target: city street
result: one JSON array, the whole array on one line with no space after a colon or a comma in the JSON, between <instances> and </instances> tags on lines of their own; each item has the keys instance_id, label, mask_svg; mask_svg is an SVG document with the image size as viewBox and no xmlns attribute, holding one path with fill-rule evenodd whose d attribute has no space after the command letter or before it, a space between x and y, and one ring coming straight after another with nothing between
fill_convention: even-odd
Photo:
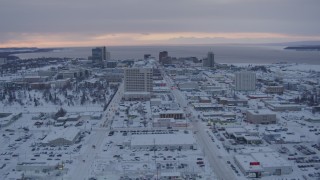
<instances>
[{"instance_id":1,"label":"city street","mask_svg":"<svg viewBox=\"0 0 320 180\"><path fill-rule=\"evenodd\" d=\"M69 178L75 180L86 179L90 178L90 171L91 167L98 156L98 152L102 144L103 140L107 137L107 133L109 133L109 128L106 127L111 126L110 121L111 123L111 120L114 115L114 111L117 104L119 104L122 97L123 91L123 84L121 84L118 89L118 90L104 113L103 118L105 120L103 123L103 128L95 129L91 132L90 139L86 142L88 142L84 147L86 148L82 154L80 156L74 157L77 160L73 163L76 163L77 165L74 171L75 172L70 173L72 178ZM95 148L92 147L95 146Z\"/></svg>"},{"instance_id":2,"label":"city street","mask_svg":"<svg viewBox=\"0 0 320 180\"><path fill-rule=\"evenodd\" d=\"M178 90L173 88L172 92L175 97L180 105L181 107L186 108L186 113L191 115L193 116L189 116L189 121L191 120L192 125L193 129L193 132L196 132L195 136L204 153L207 158L208 158L210 165L218 179L225 180L235 179L239 179L241 177L234 177L236 176L232 173L232 169L229 168L225 161L221 159L222 156L220 155L218 150L214 143L211 141L205 131L205 126L204 128L200 121L198 121L194 115L195 114L192 109L188 105L188 103L183 96L183 94ZM174 86L174 85L171 79L167 75L163 75L169 84L169 86Z\"/></svg>"}]
</instances>

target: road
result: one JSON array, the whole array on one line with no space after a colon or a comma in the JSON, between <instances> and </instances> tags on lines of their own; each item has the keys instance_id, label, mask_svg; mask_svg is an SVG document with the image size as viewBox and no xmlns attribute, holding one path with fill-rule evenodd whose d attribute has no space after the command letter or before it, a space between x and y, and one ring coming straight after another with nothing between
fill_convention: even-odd
<instances>
[{"instance_id":1,"label":"road","mask_svg":"<svg viewBox=\"0 0 320 180\"><path fill-rule=\"evenodd\" d=\"M194 132L198 132L195 135L197 140L199 144L202 148L206 157L208 160L211 167L218 179L223 180L228 180L239 179L239 177L235 177L234 173L233 173L231 168L230 168L222 157L219 153L219 151L215 145L209 138L205 130L206 129L201 122L197 120L195 114L196 114L193 109L188 106L188 103L184 97L180 90L174 89L171 91L180 105L182 107L186 109L188 114L193 115L189 117L188 117L192 124ZM170 77L167 76L163 71L165 79L169 84L170 87L174 85Z\"/></svg>"},{"instance_id":2,"label":"road","mask_svg":"<svg viewBox=\"0 0 320 180\"><path fill-rule=\"evenodd\" d=\"M107 137L107 132L109 131L105 130L101 129L102 130L97 130L91 134L90 138L88 141L88 143L83 145L83 148L85 148L84 152L80 155L76 157L76 161L73 163L77 164L75 171L73 172L71 176L72 178L70 179L79 180L83 179L88 180L86 179L90 178L90 174L91 166L93 166L93 163L98 155L99 150L105 137ZM92 147L94 144L95 148Z\"/></svg>"},{"instance_id":3,"label":"road","mask_svg":"<svg viewBox=\"0 0 320 180\"><path fill-rule=\"evenodd\" d=\"M91 177L90 175L91 165L92 167L94 162L98 157L98 153L101 147L103 140L107 137L107 133L111 132L110 131L108 127L112 126L111 125L111 120L114 115L114 113L115 109L120 102L123 94L123 83L119 86L118 90L111 101L109 105L104 113L103 118L105 120L102 125L101 123L101 128L96 128L91 131L90 139L88 140L86 144L83 145L84 151L78 156L73 158L77 159L73 162L77 165L74 171L70 173L71 178L66 178L69 179L80 180L84 179L86 180ZM94 144L95 148L92 148Z\"/></svg>"},{"instance_id":4,"label":"road","mask_svg":"<svg viewBox=\"0 0 320 180\"><path fill-rule=\"evenodd\" d=\"M113 119L115 114L114 114L117 106L119 105L121 100L123 96L124 89L124 85L122 82L120 86L119 86L117 91L110 103L106 110L105 111L105 120L103 124L100 126L107 127L109 126L109 129L111 126L111 119Z\"/></svg>"}]
</instances>

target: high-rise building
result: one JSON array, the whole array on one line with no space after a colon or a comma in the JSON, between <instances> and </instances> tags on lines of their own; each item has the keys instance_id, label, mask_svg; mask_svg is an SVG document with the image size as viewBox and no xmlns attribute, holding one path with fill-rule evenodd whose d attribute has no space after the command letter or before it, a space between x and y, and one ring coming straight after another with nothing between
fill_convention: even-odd
<instances>
[{"instance_id":1,"label":"high-rise building","mask_svg":"<svg viewBox=\"0 0 320 180\"><path fill-rule=\"evenodd\" d=\"M151 56L151 54L144 54L144 60L148 60Z\"/></svg>"},{"instance_id":2,"label":"high-rise building","mask_svg":"<svg viewBox=\"0 0 320 180\"><path fill-rule=\"evenodd\" d=\"M242 71L243 72L239 72L235 73L235 90L240 91L254 91L256 87L256 74L254 72Z\"/></svg>"},{"instance_id":3,"label":"high-rise building","mask_svg":"<svg viewBox=\"0 0 320 180\"><path fill-rule=\"evenodd\" d=\"M6 64L7 63L7 59L5 58L0 58L0 65Z\"/></svg>"},{"instance_id":4,"label":"high-rise building","mask_svg":"<svg viewBox=\"0 0 320 180\"><path fill-rule=\"evenodd\" d=\"M150 99L152 90L153 88L153 70L152 68L134 67L133 68L129 68L125 69L124 74L124 85L125 99L129 100L132 99Z\"/></svg>"},{"instance_id":5,"label":"high-rise building","mask_svg":"<svg viewBox=\"0 0 320 180\"><path fill-rule=\"evenodd\" d=\"M101 47L97 47L92 49L92 59L93 63L101 63L106 60L110 60L111 56L110 58L110 52L107 51L105 46Z\"/></svg>"},{"instance_id":6,"label":"high-rise building","mask_svg":"<svg viewBox=\"0 0 320 180\"><path fill-rule=\"evenodd\" d=\"M168 57L168 52L166 51L161 51L159 54L159 62L162 63L162 59Z\"/></svg>"},{"instance_id":7,"label":"high-rise building","mask_svg":"<svg viewBox=\"0 0 320 180\"><path fill-rule=\"evenodd\" d=\"M208 57L204 59L203 62L203 66L206 67L214 67L215 63L214 58L214 53L212 52L208 52L207 56Z\"/></svg>"}]
</instances>

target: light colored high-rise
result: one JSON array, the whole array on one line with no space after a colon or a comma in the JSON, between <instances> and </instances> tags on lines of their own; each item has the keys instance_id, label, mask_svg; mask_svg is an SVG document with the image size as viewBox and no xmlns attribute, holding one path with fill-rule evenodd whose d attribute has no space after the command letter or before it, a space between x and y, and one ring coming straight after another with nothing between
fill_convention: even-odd
<instances>
[{"instance_id":1,"label":"light colored high-rise","mask_svg":"<svg viewBox=\"0 0 320 180\"><path fill-rule=\"evenodd\" d=\"M245 71L241 71L243 72L239 72L235 73L235 90L240 91L254 91L256 87L256 74L253 72Z\"/></svg>"},{"instance_id":2,"label":"light colored high-rise","mask_svg":"<svg viewBox=\"0 0 320 180\"><path fill-rule=\"evenodd\" d=\"M215 63L214 58L214 53L212 52L208 52L207 57L207 58L203 60L203 67L214 67Z\"/></svg>"},{"instance_id":3,"label":"light colored high-rise","mask_svg":"<svg viewBox=\"0 0 320 180\"><path fill-rule=\"evenodd\" d=\"M153 70L152 68L134 67L133 68L129 68L125 69L124 74L124 98L127 100L146 100L151 98L151 94L153 89Z\"/></svg>"},{"instance_id":4,"label":"light colored high-rise","mask_svg":"<svg viewBox=\"0 0 320 180\"><path fill-rule=\"evenodd\" d=\"M124 76L124 87L125 92L152 92L152 88L153 82L152 78L153 74L152 68L145 68L139 67L135 67L133 68L129 68L125 69Z\"/></svg>"}]
</instances>

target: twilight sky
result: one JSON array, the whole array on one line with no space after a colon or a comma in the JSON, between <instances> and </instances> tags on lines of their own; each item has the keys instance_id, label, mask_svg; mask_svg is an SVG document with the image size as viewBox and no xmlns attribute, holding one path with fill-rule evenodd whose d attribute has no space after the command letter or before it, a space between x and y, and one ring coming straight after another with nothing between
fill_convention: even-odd
<instances>
[{"instance_id":1,"label":"twilight sky","mask_svg":"<svg viewBox=\"0 0 320 180\"><path fill-rule=\"evenodd\" d=\"M140 45L152 44L156 45L193 44L238 43L261 43L316 40L320 40L320 0L0 0L0 47L19 47L23 46L50 47L91 46Z\"/></svg>"}]
</instances>

